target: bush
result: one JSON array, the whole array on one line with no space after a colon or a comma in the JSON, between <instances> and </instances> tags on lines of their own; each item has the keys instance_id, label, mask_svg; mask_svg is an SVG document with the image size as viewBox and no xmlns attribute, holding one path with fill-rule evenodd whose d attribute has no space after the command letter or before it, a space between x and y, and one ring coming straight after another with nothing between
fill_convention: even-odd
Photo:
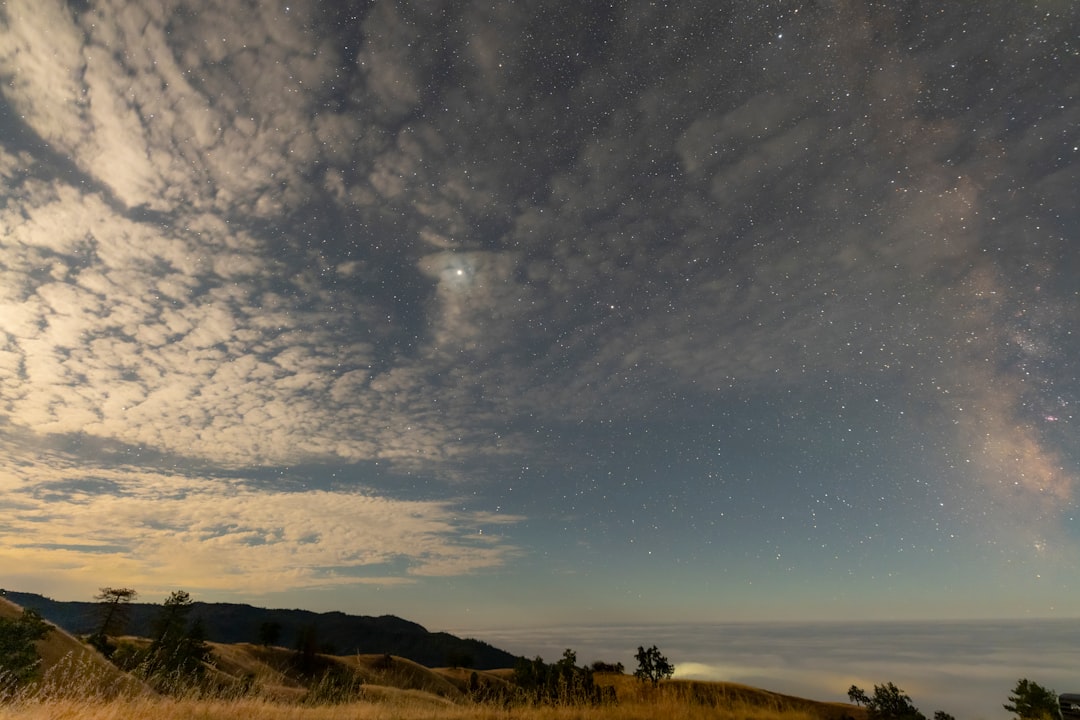
<instances>
[{"instance_id":1,"label":"bush","mask_svg":"<svg viewBox=\"0 0 1080 720\"><path fill-rule=\"evenodd\" d=\"M884 685L875 685L873 697L868 697L862 689L852 685L848 691L848 697L855 704L866 707L869 720L927 720L925 716L913 705L909 696L890 681Z\"/></svg>"},{"instance_id":2,"label":"bush","mask_svg":"<svg viewBox=\"0 0 1080 720\"><path fill-rule=\"evenodd\" d=\"M7 692L14 686L23 684L34 676L39 660L35 643L43 638L49 633L50 627L35 610L25 609L17 619L0 618L0 692Z\"/></svg>"},{"instance_id":3,"label":"bush","mask_svg":"<svg viewBox=\"0 0 1080 720\"><path fill-rule=\"evenodd\" d=\"M1056 692L1024 678L1019 680L1008 699L1009 703L1003 705L1004 709L1015 714L1019 720L1057 720L1061 717L1059 700Z\"/></svg>"},{"instance_id":4,"label":"bush","mask_svg":"<svg viewBox=\"0 0 1080 720\"><path fill-rule=\"evenodd\" d=\"M544 705L566 705L610 703L616 701L610 688L601 688L594 683L593 672L590 668L580 668L576 666L576 653L568 648L560 660L548 666L539 656L532 661L522 658L515 667L514 680L519 689L519 694L522 700L529 703Z\"/></svg>"}]
</instances>

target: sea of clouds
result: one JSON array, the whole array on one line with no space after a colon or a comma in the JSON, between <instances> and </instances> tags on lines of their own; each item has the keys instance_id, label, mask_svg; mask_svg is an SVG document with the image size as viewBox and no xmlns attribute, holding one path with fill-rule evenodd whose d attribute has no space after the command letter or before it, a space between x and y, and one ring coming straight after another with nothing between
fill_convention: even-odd
<instances>
[{"instance_id":1,"label":"sea of clouds","mask_svg":"<svg viewBox=\"0 0 1080 720\"><path fill-rule=\"evenodd\" d=\"M481 638L511 652L555 661L567 646L575 650L580 664L600 660L625 663L629 672L634 666L633 655L638 645L657 645L676 666L676 677L736 682L823 701L847 701L846 691L853 683L872 693L873 685L892 682L904 690L928 717L940 709L962 720L1005 720L1012 715L1002 708L1017 680L1024 677L1060 692L1080 692L1080 620L981 620L923 622L667 624L457 631Z\"/></svg>"}]
</instances>

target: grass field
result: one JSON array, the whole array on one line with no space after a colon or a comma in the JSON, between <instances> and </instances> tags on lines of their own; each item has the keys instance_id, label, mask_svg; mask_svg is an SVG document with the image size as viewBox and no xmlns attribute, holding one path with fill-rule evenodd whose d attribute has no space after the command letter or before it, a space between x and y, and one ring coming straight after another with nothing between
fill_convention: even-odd
<instances>
[{"instance_id":1,"label":"grass field","mask_svg":"<svg viewBox=\"0 0 1080 720\"><path fill-rule=\"evenodd\" d=\"M435 704L428 699L401 696L391 699L312 707L259 698L243 698L232 700L189 700L152 697L100 699L71 697L51 699L35 699L0 706L0 717L15 720L241 720L670 720L678 718L689 720L820 720L818 715L799 710L762 707L739 701L723 706L694 704L672 696L661 696L651 700L626 700L612 706L555 706L506 708L480 704Z\"/></svg>"},{"instance_id":2,"label":"grass field","mask_svg":"<svg viewBox=\"0 0 1080 720\"><path fill-rule=\"evenodd\" d=\"M671 681L654 688L627 676L603 676L600 683L614 686L620 700L614 705L588 706L507 706L448 699L428 692L380 686L365 687L363 699L341 704L310 706L279 697L249 696L227 699L169 698L146 692L119 695L95 693L94 683L71 675L72 667L63 675L58 673L0 705L0 718L16 720L386 720L671 720L675 718L696 720L837 720L849 716L864 720L857 708L798 699L732 684L679 681Z\"/></svg>"}]
</instances>

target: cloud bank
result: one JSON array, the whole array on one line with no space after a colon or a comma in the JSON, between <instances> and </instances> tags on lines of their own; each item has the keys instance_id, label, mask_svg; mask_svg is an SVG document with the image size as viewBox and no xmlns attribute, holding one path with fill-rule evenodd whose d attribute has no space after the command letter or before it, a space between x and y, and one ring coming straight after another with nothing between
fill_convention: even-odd
<instances>
[{"instance_id":1,"label":"cloud bank","mask_svg":"<svg viewBox=\"0 0 1080 720\"><path fill-rule=\"evenodd\" d=\"M4 474L2 487L8 511L0 528L0 544L9 551L0 556L0 569L9 582L38 573L61 573L86 586L110 577L123 577L145 589L163 592L176 585L242 597L275 591L360 583L386 585L414 582L418 578L468 574L502 565L517 555L517 549L500 537L499 529L522 519L502 513L464 512L451 501L392 500L351 490L288 489L271 490L248 483L184 474L151 473L129 465L90 469L59 453L52 454L48 463L8 447L3 458L6 465L19 470Z\"/></svg>"}]
</instances>

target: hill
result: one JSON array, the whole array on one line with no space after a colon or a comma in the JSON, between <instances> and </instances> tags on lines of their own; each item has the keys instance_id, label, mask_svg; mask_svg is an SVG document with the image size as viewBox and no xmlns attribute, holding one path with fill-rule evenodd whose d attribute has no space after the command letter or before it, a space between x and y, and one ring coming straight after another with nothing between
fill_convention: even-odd
<instances>
[{"instance_id":1,"label":"hill","mask_svg":"<svg viewBox=\"0 0 1080 720\"><path fill-rule=\"evenodd\" d=\"M340 612L317 613L303 610L268 609L242 604L194 602L191 617L202 619L207 640L220 644L259 643L262 639L260 630L265 624L274 623L280 627L280 633L273 643L287 647L295 647L302 633L313 632L320 650L331 655L373 654L398 656L428 667L459 665L480 669L511 668L519 658L479 640L459 638L448 633L429 631L421 625L390 615L376 617L348 615ZM86 635L95 631L99 606L94 602L57 601L35 594L7 590L5 598L24 607L34 609L49 621L75 635ZM131 603L127 634L146 637L152 636L152 623L162 606L149 603Z\"/></svg>"},{"instance_id":2,"label":"hill","mask_svg":"<svg viewBox=\"0 0 1080 720\"><path fill-rule=\"evenodd\" d=\"M435 706L463 702L482 688L509 689L510 683L502 672L474 671L461 668L428 668L401 657L374 654L343 656L318 655L310 659L307 667L300 666L296 652L282 648L243 643L227 645L210 642L213 667L223 685L239 683L247 678L262 696L279 700L312 702L331 696L335 699L384 700L406 695Z\"/></svg>"},{"instance_id":3,"label":"hill","mask_svg":"<svg viewBox=\"0 0 1080 720\"><path fill-rule=\"evenodd\" d=\"M153 692L141 682L117 668L103 656L51 622L52 627L47 636L35 644L42 664L39 682L48 683L65 691L98 697L111 697L119 695L135 695ZM22 612L24 608L0 596L0 617L16 619Z\"/></svg>"},{"instance_id":4,"label":"hill","mask_svg":"<svg viewBox=\"0 0 1080 720\"><path fill-rule=\"evenodd\" d=\"M460 668L432 668L387 653L355 653L344 656L316 653L306 655L290 649L251 643L209 643L212 655L206 668L209 695L175 699L159 696L142 682L116 668L93 649L55 626L37 646L43 664L31 696L29 720L48 717L83 717L92 705L97 718L153 717L159 720L193 717L232 719L239 717L284 717L285 707L295 707L295 718L323 718L313 709L320 705L346 703L350 713L363 709L359 717L374 717L378 707L390 707L402 718L444 718L448 720L497 714L522 720L550 720L551 714L543 708L506 702L516 695L512 682L513 672L506 668L489 671ZM849 704L817 702L732 683L670 680L654 688L625 674L597 673L596 684L616 690L617 704L593 708L595 719L683 717L692 720L708 718L727 720L866 720L866 710ZM22 608L0 597L0 617L16 617ZM129 636L117 640L128 643L149 644L148 639Z\"/></svg>"},{"instance_id":5,"label":"hill","mask_svg":"<svg viewBox=\"0 0 1080 720\"><path fill-rule=\"evenodd\" d=\"M596 684L614 687L620 702L634 703L639 702L666 703L673 707L704 707L726 712L735 711L745 717L799 717L820 720L867 720L865 708L846 703L823 702L774 692L736 683L713 681L681 680L677 679L664 681L654 691L631 675L598 674Z\"/></svg>"}]
</instances>

